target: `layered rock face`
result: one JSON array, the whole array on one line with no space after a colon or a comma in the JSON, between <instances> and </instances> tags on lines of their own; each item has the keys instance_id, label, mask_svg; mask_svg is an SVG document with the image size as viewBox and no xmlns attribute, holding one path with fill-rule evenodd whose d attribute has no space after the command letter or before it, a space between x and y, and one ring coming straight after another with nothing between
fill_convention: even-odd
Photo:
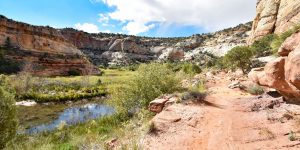
<instances>
[{"instance_id":1,"label":"layered rock face","mask_svg":"<svg viewBox=\"0 0 300 150\"><path fill-rule=\"evenodd\" d=\"M256 11L257 11L255 19L254 18L250 39L249 37L248 44L252 43L256 40L265 35L273 33L282 33L286 31L290 28L297 24L299 24L300 20L300 4L298 0L258 0Z\"/></svg>"},{"instance_id":2,"label":"layered rock face","mask_svg":"<svg viewBox=\"0 0 300 150\"><path fill-rule=\"evenodd\" d=\"M6 58L12 59L16 61L28 64L33 67L29 70L33 73L37 75L45 75L49 76L56 75L66 75L70 72L76 72L80 74L95 74L99 73L98 69L97 69L86 59L82 52L73 45L66 40L59 31L53 28L47 27L32 26L27 24L18 22L8 19L3 16L0 16L0 45L5 45L5 43L9 42L9 48L6 48L7 54Z\"/></svg>"},{"instance_id":3,"label":"layered rock face","mask_svg":"<svg viewBox=\"0 0 300 150\"><path fill-rule=\"evenodd\" d=\"M282 45L278 52L280 57L273 61L268 63L264 68L257 68L252 70L249 74L249 78L253 81L260 85L270 87L275 89L285 97L289 101L295 101L300 102L300 45L300 32L297 32L286 40Z\"/></svg>"},{"instance_id":4,"label":"layered rock face","mask_svg":"<svg viewBox=\"0 0 300 150\"><path fill-rule=\"evenodd\" d=\"M202 62L199 64L204 64L211 59L211 54L219 56L223 56L227 51L236 46L245 45L248 34L251 28L251 23L241 24L236 27L227 29L213 33L205 34L198 34L190 37L172 38L156 38L132 36L127 35L99 33L100 34L91 34L70 28L60 29L55 29L50 27L34 26L14 21L2 16L0 18L0 46L4 45L8 38L10 39L10 47L6 57L8 58L34 66L32 72L39 75L64 75L70 72L78 72L81 74L98 73L94 65L112 66L119 66L143 62L147 62L155 60L164 61L189 61ZM93 65L88 61L92 61Z\"/></svg>"},{"instance_id":5,"label":"layered rock face","mask_svg":"<svg viewBox=\"0 0 300 150\"><path fill-rule=\"evenodd\" d=\"M72 29L63 29L60 31L65 38L78 48L91 59L93 63L97 65L125 65L140 62L147 62L155 60L164 61L169 61L167 60L176 61L207 60L209 56L204 54L204 52L211 53L218 56L223 56L227 51L236 46L246 45L246 40L250 33L248 33L251 29L251 23L246 23L233 28L226 29L218 32L200 35L200 34L182 38L152 38L111 34L90 34Z\"/></svg>"},{"instance_id":6,"label":"layered rock face","mask_svg":"<svg viewBox=\"0 0 300 150\"><path fill-rule=\"evenodd\" d=\"M73 44L89 57L92 62L97 65L124 65L136 62L146 62L154 59L154 53L151 52L151 48L160 45L162 41L155 39L140 39L133 36L115 35L111 35L91 34L76 30L67 28L67 29L60 30L65 39L66 39Z\"/></svg>"}]
</instances>

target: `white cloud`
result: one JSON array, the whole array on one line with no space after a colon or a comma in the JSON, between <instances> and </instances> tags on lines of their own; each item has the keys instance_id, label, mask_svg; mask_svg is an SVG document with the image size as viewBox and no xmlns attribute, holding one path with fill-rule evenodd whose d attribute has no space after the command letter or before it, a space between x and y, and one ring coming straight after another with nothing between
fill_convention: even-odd
<instances>
[{"instance_id":1,"label":"white cloud","mask_svg":"<svg viewBox=\"0 0 300 150\"><path fill-rule=\"evenodd\" d=\"M109 30L105 30L102 32L107 33L111 33L111 31Z\"/></svg>"},{"instance_id":2,"label":"white cloud","mask_svg":"<svg viewBox=\"0 0 300 150\"><path fill-rule=\"evenodd\" d=\"M131 34L136 34L148 31L155 26L147 24L155 22L162 24L193 25L191 26L203 27L210 31L214 31L239 24L245 22L250 21L254 18L255 12L256 0L102 0L106 5L117 8L114 11L108 14L109 18L123 22L127 22L123 29L128 31L130 35Z\"/></svg>"},{"instance_id":3,"label":"white cloud","mask_svg":"<svg viewBox=\"0 0 300 150\"><path fill-rule=\"evenodd\" d=\"M106 23L107 24L108 23L110 19L108 15L106 14L99 14L100 18L98 20L99 23Z\"/></svg>"},{"instance_id":4,"label":"white cloud","mask_svg":"<svg viewBox=\"0 0 300 150\"><path fill-rule=\"evenodd\" d=\"M97 26L94 24L89 23L85 23L81 24L82 23L78 23L76 24L75 25L75 29L81 30L89 33L99 33L100 31L98 27L99 26Z\"/></svg>"},{"instance_id":5,"label":"white cloud","mask_svg":"<svg viewBox=\"0 0 300 150\"><path fill-rule=\"evenodd\" d=\"M139 33L145 32L155 27L155 24L146 25L142 23L136 22L133 21L133 22L126 23L128 24L122 28L123 31L127 31L129 34L133 35L137 35Z\"/></svg>"}]
</instances>

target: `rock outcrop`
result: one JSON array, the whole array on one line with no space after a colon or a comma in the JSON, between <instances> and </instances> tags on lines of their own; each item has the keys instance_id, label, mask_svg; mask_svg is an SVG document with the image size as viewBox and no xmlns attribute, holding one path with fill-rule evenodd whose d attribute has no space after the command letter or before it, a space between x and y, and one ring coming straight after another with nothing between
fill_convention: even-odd
<instances>
[{"instance_id":1,"label":"rock outcrop","mask_svg":"<svg viewBox=\"0 0 300 150\"><path fill-rule=\"evenodd\" d=\"M10 44L6 46L6 58L23 63L29 64L33 67L28 70L37 75L45 75L49 76L54 75L66 75L71 72L75 72L79 74L96 74L100 71L94 67L85 57L80 50L66 40L59 31L55 29L50 27L34 26L23 23L18 22L8 19L4 16L0 16L0 45Z\"/></svg>"},{"instance_id":2,"label":"rock outcrop","mask_svg":"<svg viewBox=\"0 0 300 150\"><path fill-rule=\"evenodd\" d=\"M253 24L250 39L249 37L248 44L252 43L256 40L268 34L275 33L282 33L286 31L292 27L300 22L300 4L298 0L258 0L256 11L256 16L253 22Z\"/></svg>"},{"instance_id":3,"label":"rock outcrop","mask_svg":"<svg viewBox=\"0 0 300 150\"><path fill-rule=\"evenodd\" d=\"M300 63L300 32L297 32L286 40L282 45L278 52L280 57L273 61L268 63L264 68L259 68L253 69L249 74L249 78L253 81L260 85L267 86L275 89L284 96L286 100L291 101L295 101L300 102L300 67L299 69Z\"/></svg>"}]
</instances>

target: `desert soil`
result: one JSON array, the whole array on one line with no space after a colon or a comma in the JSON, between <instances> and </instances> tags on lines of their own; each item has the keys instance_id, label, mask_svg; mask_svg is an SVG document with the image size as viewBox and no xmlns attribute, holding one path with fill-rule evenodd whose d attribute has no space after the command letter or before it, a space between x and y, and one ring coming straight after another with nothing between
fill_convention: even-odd
<instances>
[{"instance_id":1,"label":"desert soil","mask_svg":"<svg viewBox=\"0 0 300 150\"><path fill-rule=\"evenodd\" d=\"M280 107L272 109L268 109L259 111L251 111L251 95L238 89L230 89L226 86L231 83L225 75L216 75L214 79L207 83L209 94L206 98L205 102L201 104L190 103L186 104L175 104L168 107L163 111L155 116L153 120L158 131L148 135L142 141L145 149L164 150L238 150L293 149L300 149L300 140L290 141L288 137L290 131L297 132L296 119L289 119L289 120L282 118L287 112L291 105L284 104L285 107Z\"/></svg>"}]
</instances>

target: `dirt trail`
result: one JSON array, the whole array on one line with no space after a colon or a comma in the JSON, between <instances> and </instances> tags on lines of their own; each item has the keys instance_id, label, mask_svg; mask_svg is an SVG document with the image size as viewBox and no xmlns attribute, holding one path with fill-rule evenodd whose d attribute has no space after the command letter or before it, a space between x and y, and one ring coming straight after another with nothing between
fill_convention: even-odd
<instances>
[{"instance_id":1,"label":"dirt trail","mask_svg":"<svg viewBox=\"0 0 300 150\"><path fill-rule=\"evenodd\" d=\"M230 89L226 86L231 82L224 77L217 77L217 83L208 83L210 93L206 99L206 105L188 105L176 104L156 116L155 119L159 120L159 125L163 124L159 133L155 135L147 135L144 140L145 149L166 150L166 149L179 150L194 150L233 150L274 149L300 149L299 145L299 141L289 141L286 134L290 131L292 126L290 122L283 124L279 122L275 122L271 123L267 120L268 114L267 112L254 112L246 111L241 105L241 103L245 102L245 98L251 96L239 90ZM177 122L171 121L165 121L165 116L169 116L167 118L181 118L181 120Z\"/></svg>"}]
</instances>

